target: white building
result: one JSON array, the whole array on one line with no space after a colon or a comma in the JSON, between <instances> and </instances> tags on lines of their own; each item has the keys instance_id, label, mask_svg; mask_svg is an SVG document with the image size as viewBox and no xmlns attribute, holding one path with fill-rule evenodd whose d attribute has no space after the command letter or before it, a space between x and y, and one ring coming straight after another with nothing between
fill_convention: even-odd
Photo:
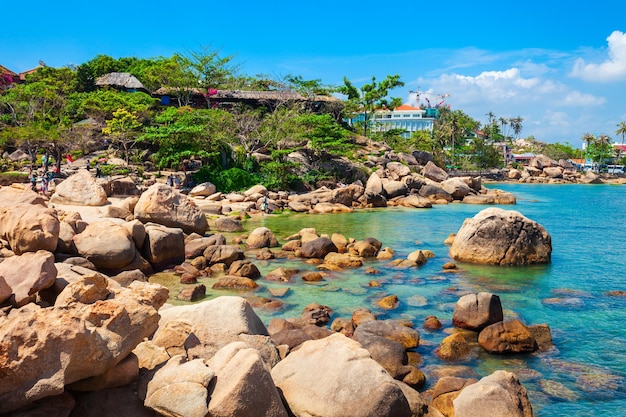
<instances>
[{"instance_id":1,"label":"white building","mask_svg":"<svg viewBox=\"0 0 626 417\"><path fill-rule=\"evenodd\" d=\"M404 130L403 137L410 138L413 132L420 131L425 131L432 132L434 124L437 114L430 109L423 109L404 104L392 110L385 109L377 110L370 120L370 125L373 131L383 132L393 129L399 129Z\"/></svg>"}]
</instances>

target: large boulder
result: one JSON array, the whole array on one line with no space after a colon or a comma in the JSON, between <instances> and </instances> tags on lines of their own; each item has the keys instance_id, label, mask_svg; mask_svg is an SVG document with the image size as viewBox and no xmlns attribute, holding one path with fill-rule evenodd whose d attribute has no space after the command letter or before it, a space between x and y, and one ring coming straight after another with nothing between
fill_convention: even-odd
<instances>
[{"instance_id":1,"label":"large boulder","mask_svg":"<svg viewBox=\"0 0 626 417\"><path fill-rule=\"evenodd\" d=\"M153 340L160 346L169 348L173 346L165 346L165 342L159 341L168 327L176 322L185 324L187 329L185 337L179 337L176 343L181 343L180 349L184 347L188 358L192 359L196 358L209 359L214 356L217 351L231 342L241 341L254 348L259 350L265 363L271 366L278 362L278 354L274 345L271 341L266 327L249 304L244 298L235 296L224 296L196 304L165 308L159 311L161 318L159 325L159 329L155 334Z\"/></svg>"},{"instance_id":2,"label":"large boulder","mask_svg":"<svg viewBox=\"0 0 626 417\"><path fill-rule=\"evenodd\" d=\"M9 299L14 306L20 307L34 300L37 293L41 290L51 287L54 283L57 277L57 270L54 264L54 256L51 252L43 251L31 252L6 258L0 265L0 304Z\"/></svg>"},{"instance_id":3,"label":"large boulder","mask_svg":"<svg viewBox=\"0 0 626 417\"><path fill-rule=\"evenodd\" d=\"M17 254L41 250L45 250L53 252L57 248L60 229L60 224L55 210L42 206L34 204L21 204L11 207L0 207L0 238L4 239L8 242L11 249Z\"/></svg>"},{"instance_id":4,"label":"large boulder","mask_svg":"<svg viewBox=\"0 0 626 417\"><path fill-rule=\"evenodd\" d=\"M509 265L519 265L543 263L550 263L552 249L551 237L543 226L513 210L509 211L494 207L483 210L470 219L466 219L458 232L450 249L450 254L453 259L464 262L482 264Z\"/></svg>"},{"instance_id":5,"label":"large boulder","mask_svg":"<svg viewBox=\"0 0 626 417\"><path fill-rule=\"evenodd\" d=\"M503 312L500 299L497 295L483 292L475 294L467 294L461 297L457 302L454 308L453 319L453 324L457 327L475 331L479 331L492 324L503 321Z\"/></svg>"},{"instance_id":6,"label":"large boulder","mask_svg":"<svg viewBox=\"0 0 626 417\"><path fill-rule=\"evenodd\" d=\"M163 367L157 370L147 386L145 405L163 415L170 416L205 417L208 413L209 387L216 373L206 365L203 360L199 359L188 361L182 355L175 355Z\"/></svg>"},{"instance_id":7,"label":"large boulder","mask_svg":"<svg viewBox=\"0 0 626 417\"><path fill-rule=\"evenodd\" d=\"M271 230L266 227L258 227L251 232L245 242L247 247L251 249L261 248L266 247L275 247L280 246L277 239Z\"/></svg>"},{"instance_id":8,"label":"large boulder","mask_svg":"<svg viewBox=\"0 0 626 417\"><path fill-rule=\"evenodd\" d=\"M134 282L127 288L108 286L108 280L100 274L85 275L81 280L68 285L51 308L30 307L12 311L6 316L0 318L0 367L0 413L5 413L45 397L61 394L67 384L104 373L128 356L137 345L157 329L159 316L157 311L167 299L167 288L154 284Z\"/></svg>"},{"instance_id":9,"label":"large boulder","mask_svg":"<svg viewBox=\"0 0 626 417\"><path fill-rule=\"evenodd\" d=\"M439 167L431 161L428 161L426 165L424 166L422 174L425 177L436 182L440 183L448 179L448 173L443 169Z\"/></svg>"},{"instance_id":10,"label":"large boulder","mask_svg":"<svg viewBox=\"0 0 626 417\"><path fill-rule=\"evenodd\" d=\"M99 185L89 171L85 170L79 170L77 172L66 179L56 186L55 192L50 199L50 203L69 205L92 206L102 206L108 203L107 194L103 187Z\"/></svg>"},{"instance_id":11,"label":"large boulder","mask_svg":"<svg viewBox=\"0 0 626 417\"><path fill-rule=\"evenodd\" d=\"M479 344L486 350L491 353L522 353L537 351L538 346L536 341L528 327L524 325L521 321L514 319L489 325L480 332L478 339Z\"/></svg>"},{"instance_id":12,"label":"large boulder","mask_svg":"<svg viewBox=\"0 0 626 417\"><path fill-rule=\"evenodd\" d=\"M132 238L124 227L107 219L89 224L82 233L77 234L72 238L79 255L91 261L98 269L107 270L119 270L127 266L135 259L136 253L136 248Z\"/></svg>"},{"instance_id":13,"label":"large boulder","mask_svg":"<svg viewBox=\"0 0 626 417\"><path fill-rule=\"evenodd\" d=\"M320 259L325 257L329 253L334 252L338 252L337 248L330 238L326 237L320 237L313 240L307 241L303 243L300 249L299 256L306 258L315 258Z\"/></svg>"},{"instance_id":14,"label":"large boulder","mask_svg":"<svg viewBox=\"0 0 626 417\"><path fill-rule=\"evenodd\" d=\"M179 228L167 227L157 224L147 224L145 228L145 240L141 252L144 258L157 270L162 269L168 266L178 264L183 262L185 258L185 245L183 231Z\"/></svg>"},{"instance_id":15,"label":"large boulder","mask_svg":"<svg viewBox=\"0 0 626 417\"><path fill-rule=\"evenodd\" d=\"M194 232L203 235L209 228L208 222L206 217L193 201L173 188L164 184L156 183L147 189L141 196L135 207L134 214L136 218L144 223L151 222L157 223L169 227L177 227L182 229L185 233L189 234Z\"/></svg>"},{"instance_id":16,"label":"large boulder","mask_svg":"<svg viewBox=\"0 0 626 417\"><path fill-rule=\"evenodd\" d=\"M210 417L259 416L287 417L287 413L269 371L265 366L257 350L251 348L243 342L234 342L222 348L207 362L210 368L215 371L216 381L210 394L210 400L208 405Z\"/></svg>"},{"instance_id":17,"label":"large boulder","mask_svg":"<svg viewBox=\"0 0 626 417\"><path fill-rule=\"evenodd\" d=\"M398 417L411 416L411 411L407 400L402 391L392 378L370 355L359 343L337 333L323 339L304 342L298 350L292 352L272 369L271 374L276 385L280 390L292 414L297 417L314 416L337 417L383 416Z\"/></svg>"},{"instance_id":18,"label":"large boulder","mask_svg":"<svg viewBox=\"0 0 626 417\"><path fill-rule=\"evenodd\" d=\"M526 390L514 373L499 370L473 384L466 386L453 401L455 417L472 417L479 416L502 417L533 417L532 407L528 398Z\"/></svg>"}]
</instances>

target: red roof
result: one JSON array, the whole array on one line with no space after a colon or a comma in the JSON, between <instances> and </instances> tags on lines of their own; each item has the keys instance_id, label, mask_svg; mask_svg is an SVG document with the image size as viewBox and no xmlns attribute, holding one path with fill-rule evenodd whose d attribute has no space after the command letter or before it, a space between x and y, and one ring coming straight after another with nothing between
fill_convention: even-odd
<instances>
[{"instance_id":1,"label":"red roof","mask_svg":"<svg viewBox=\"0 0 626 417\"><path fill-rule=\"evenodd\" d=\"M405 104L395 108L394 110L396 111L401 110L399 111L405 110L410 111L419 110L421 109Z\"/></svg>"}]
</instances>

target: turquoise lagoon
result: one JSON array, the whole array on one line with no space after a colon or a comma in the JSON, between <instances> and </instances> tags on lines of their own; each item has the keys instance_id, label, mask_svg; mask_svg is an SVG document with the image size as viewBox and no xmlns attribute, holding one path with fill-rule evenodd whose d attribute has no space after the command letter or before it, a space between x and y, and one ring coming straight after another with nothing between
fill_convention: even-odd
<instances>
[{"instance_id":1,"label":"turquoise lagoon","mask_svg":"<svg viewBox=\"0 0 626 417\"><path fill-rule=\"evenodd\" d=\"M455 375L480 378L498 369L506 369L517 373L527 389L537 416L609 416L626 415L626 296L609 295L608 291L626 291L626 187L606 185L551 185L496 184L487 186L513 192L517 197L517 205L501 207L516 210L545 227L552 237L553 250L551 265L524 267L489 267L460 264L460 273L444 273L441 265L451 260L443 240L459 229L465 219L472 216L488 206L456 204L436 206L431 209L372 209L346 214L271 216L249 222L246 227L267 226L281 240L305 227L315 227L318 233L339 233L358 239L374 237L396 251L396 259L418 249L432 250L437 255L421 268L400 269L389 266L387 262L369 260L363 268L330 273L322 283L304 284L298 276L289 283L277 283L259 280L260 288L254 295L270 297L268 288L289 286L290 290L281 300L286 304L280 311L255 310L266 324L274 317L299 317L305 305L316 301L333 309L333 317L349 318L354 310L362 307L369 308L382 319L404 318L412 320L422 339L418 352L424 361L420 366L431 384L435 382L443 366ZM555 349L537 354L500 356L487 354L476 347L471 358L460 362L444 362L432 352L448 334L444 331L427 331L421 326L428 315L438 316L446 328L450 328L454 305L462 294L484 291L499 295L507 318L517 317L527 324L549 324ZM280 266L314 270L315 266L287 260L275 260L265 263L254 260L263 274ZM398 295L400 307L392 311L379 310L375 305L376 299L389 294ZM367 266L380 270L375 276L364 273ZM381 287L369 287L368 282L374 279L381 282ZM210 297L221 295L210 290Z\"/></svg>"}]
</instances>

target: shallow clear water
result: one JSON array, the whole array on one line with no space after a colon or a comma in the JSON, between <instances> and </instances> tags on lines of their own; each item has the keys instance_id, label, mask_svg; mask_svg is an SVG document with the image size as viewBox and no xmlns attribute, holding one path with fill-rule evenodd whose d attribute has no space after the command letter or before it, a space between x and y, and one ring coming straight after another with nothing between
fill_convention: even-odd
<instances>
[{"instance_id":1,"label":"shallow clear water","mask_svg":"<svg viewBox=\"0 0 626 417\"><path fill-rule=\"evenodd\" d=\"M441 266L450 260L444 241L449 234L457 232L465 218L473 216L487 206L455 204L436 206L431 209L373 209L346 214L271 216L248 222L247 229L266 225L281 240L305 227L315 227L318 233L338 233L358 239L374 237L397 252L395 258L404 257L416 249L430 249L437 255L421 268L401 269L391 267L385 261L368 261L363 268L330 273L322 283L304 284L298 275L289 283L278 283L259 280L260 288L253 294L270 298L268 288L288 286L290 290L281 300L286 304L278 311L256 310L266 324L274 317L299 317L305 305L315 301L333 308L333 317L349 317L356 308L367 307L381 318L406 318L412 320L423 340L417 351L423 358L422 368L430 384L435 382L443 366L456 375L482 377L498 369L506 369L518 373L528 391L535 413L539 416L557 416L626 415L626 333L623 326L626 321L626 297L610 296L607 292L613 290L626 291L626 256L626 187L605 185L550 185L498 184L489 187L511 191L517 196L518 205L501 207L516 210L543 225L552 237L553 251L551 265L524 267L485 267L462 264L458 273L444 273ZM435 315L449 329L455 302L460 296L469 292L487 291L499 295L507 318L517 317L527 324L549 324L555 348L548 352L530 355L502 356L489 355L477 347L471 358L460 362L443 362L432 352L447 334L443 331L429 332L421 327L427 315ZM266 263L254 261L264 275L281 265L313 270L315 266L296 261L276 260ZM383 295L396 294L400 300L400 306L391 312L376 308L375 301ZM365 273L367 265L381 272L373 276ZM369 287L370 280L382 282L381 287ZM209 297L226 294L208 289Z\"/></svg>"}]
</instances>

